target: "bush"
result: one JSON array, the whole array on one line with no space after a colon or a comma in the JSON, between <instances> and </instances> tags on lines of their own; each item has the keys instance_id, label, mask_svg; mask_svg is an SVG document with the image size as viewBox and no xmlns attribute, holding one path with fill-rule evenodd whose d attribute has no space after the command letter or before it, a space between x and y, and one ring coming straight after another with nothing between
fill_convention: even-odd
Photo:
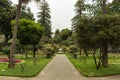
<instances>
[{"instance_id":1,"label":"bush","mask_svg":"<svg viewBox=\"0 0 120 80\"><path fill-rule=\"evenodd\" d=\"M70 46L70 41L65 40L61 42L60 45L66 46Z\"/></svg>"},{"instance_id":2,"label":"bush","mask_svg":"<svg viewBox=\"0 0 120 80\"><path fill-rule=\"evenodd\" d=\"M76 57L77 59L77 55L78 49L76 46L70 46L69 51L75 59Z\"/></svg>"},{"instance_id":3,"label":"bush","mask_svg":"<svg viewBox=\"0 0 120 80\"><path fill-rule=\"evenodd\" d=\"M7 46L3 48L2 52L7 55L8 59L9 58L10 52L10 47Z\"/></svg>"},{"instance_id":4,"label":"bush","mask_svg":"<svg viewBox=\"0 0 120 80\"><path fill-rule=\"evenodd\" d=\"M48 46L45 50L46 56L46 58L52 58L50 57L54 55L54 51L53 48L49 47Z\"/></svg>"},{"instance_id":5,"label":"bush","mask_svg":"<svg viewBox=\"0 0 120 80\"><path fill-rule=\"evenodd\" d=\"M64 53L68 52L68 48L65 46L63 46L63 52L66 52Z\"/></svg>"},{"instance_id":6,"label":"bush","mask_svg":"<svg viewBox=\"0 0 120 80\"><path fill-rule=\"evenodd\" d=\"M59 50L59 46L55 45L57 44L52 44L51 46L53 49L54 53L58 52Z\"/></svg>"}]
</instances>

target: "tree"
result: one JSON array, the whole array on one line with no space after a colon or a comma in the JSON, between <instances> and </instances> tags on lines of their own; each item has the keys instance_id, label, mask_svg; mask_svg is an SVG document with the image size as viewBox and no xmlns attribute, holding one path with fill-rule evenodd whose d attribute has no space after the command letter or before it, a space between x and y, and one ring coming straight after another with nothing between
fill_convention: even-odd
<instances>
[{"instance_id":1,"label":"tree","mask_svg":"<svg viewBox=\"0 0 120 80\"><path fill-rule=\"evenodd\" d=\"M91 7L93 10L90 11L94 12L94 16L95 15L98 14L96 15L103 14L103 16L106 15L106 4L107 0L98 0L93 0L93 3L95 1L96 3L96 5L93 4ZM103 52L102 57L102 65L105 67L109 66L108 65L108 53L107 48L108 46L106 42L107 41L103 42L104 44L101 48L102 54ZM108 26L103 23L102 25L107 27ZM101 5L102 5L102 6L101 7ZM96 10L96 8L97 8L97 9ZM96 11L94 11L94 10L95 10ZM95 23L95 25L96 25L96 24Z\"/></svg>"},{"instance_id":2,"label":"tree","mask_svg":"<svg viewBox=\"0 0 120 80\"><path fill-rule=\"evenodd\" d=\"M72 33L69 29L65 28L67 29L63 29L60 34L61 41L62 40L67 40L71 35Z\"/></svg>"},{"instance_id":3,"label":"tree","mask_svg":"<svg viewBox=\"0 0 120 80\"><path fill-rule=\"evenodd\" d=\"M74 31L75 28L74 27L78 25L79 22L78 21L83 17L84 17L83 11L86 11L86 6L88 5L84 3L87 1L83 0L78 0L75 5L76 14L73 18L72 20L72 24L73 28L72 26L73 30L73 33L76 34L76 33L75 31L74 33L75 29ZM75 37L76 36L76 38L73 39L74 43L76 40L76 43L78 39L77 38L77 35L74 36ZM78 45L80 49L80 55L81 53L81 47ZM88 56L88 55L85 49L86 56Z\"/></svg>"},{"instance_id":4,"label":"tree","mask_svg":"<svg viewBox=\"0 0 120 80\"><path fill-rule=\"evenodd\" d=\"M15 13L16 9L16 5L11 6L13 5L12 4L9 0L7 1L8 0L3 0L3 4L1 0L1 3L3 5L0 6L1 10L0 8L1 12L1 16L0 20L1 18L0 22L2 23L0 23L2 26L1 27L1 31L3 35L4 33L4 45L8 45L8 39L9 41L12 37L12 31L10 23L12 19L13 20L15 17L15 15L16 11ZM33 20L34 18L33 19L33 14L31 13L30 8L26 8L26 6L22 6L20 17L20 18L24 18ZM4 6L5 6L5 8L1 8Z\"/></svg>"},{"instance_id":5,"label":"tree","mask_svg":"<svg viewBox=\"0 0 120 80\"><path fill-rule=\"evenodd\" d=\"M76 14L72 19L72 26L75 26L76 25L78 20L83 16L82 12L86 10L86 6L88 5L85 4L85 0L78 0L75 5Z\"/></svg>"},{"instance_id":6,"label":"tree","mask_svg":"<svg viewBox=\"0 0 120 80\"><path fill-rule=\"evenodd\" d=\"M81 18L78 22L78 23L74 28L76 29L74 29L77 35L77 41L80 47L84 49L85 48L94 50L93 51L94 59L96 66L96 67L98 70L101 64L102 64L103 67L106 67L108 66L108 47L111 47L111 45L117 46L120 45L120 31L119 33L120 27L119 28L120 24L120 15L116 15L112 16L108 15L99 15L101 16L96 16L92 18ZM97 63L96 57L96 53L97 49L100 49L98 62ZM106 56L107 54L107 58ZM104 63L104 66L103 65Z\"/></svg>"},{"instance_id":7,"label":"tree","mask_svg":"<svg viewBox=\"0 0 120 80\"><path fill-rule=\"evenodd\" d=\"M85 11L85 0L78 0L75 5L75 7L76 13L77 13L81 16L83 11Z\"/></svg>"},{"instance_id":8,"label":"tree","mask_svg":"<svg viewBox=\"0 0 120 80\"><path fill-rule=\"evenodd\" d=\"M55 32L54 38L54 42L57 43L59 43L61 41L60 36L60 32L58 28Z\"/></svg>"},{"instance_id":9,"label":"tree","mask_svg":"<svg viewBox=\"0 0 120 80\"><path fill-rule=\"evenodd\" d=\"M83 18L81 18L79 19L74 27L74 31L76 32L77 36L76 35L77 39L78 46L84 50L86 56L88 56L87 50L90 48L90 40L91 32L90 31L92 23L89 19L90 18L85 17ZM90 24L87 24L88 23Z\"/></svg>"},{"instance_id":10,"label":"tree","mask_svg":"<svg viewBox=\"0 0 120 80\"><path fill-rule=\"evenodd\" d=\"M77 59L77 54L76 53L78 52L78 48L77 47L72 45L72 46L69 47L69 51L75 59L76 57Z\"/></svg>"},{"instance_id":11,"label":"tree","mask_svg":"<svg viewBox=\"0 0 120 80\"><path fill-rule=\"evenodd\" d=\"M101 44L100 45L100 49L102 53L102 66L104 67L108 67L108 47L110 47L110 45L113 45L117 42L119 42L120 37L119 39L119 34L118 30L120 29L118 26L120 25L120 18L119 20L120 16L118 15L111 16L109 15L106 15L102 16L97 16L99 17L95 18L95 22L93 23L95 23L97 28L99 28L99 31L95 34L97 34L96 38L97 36L97 39L99 39L97 43Z\"/></svg>"},{"instance_id":12,"label":"tree","mask_svg":"<svg viewBox=\"0 0 120 80\"><path fill-rule=\"evenodd\" d=\"M112 13L111 11L113 8L113 4L107 3L107 0L93 0L93 3L92 4L88 4L86 8L87 8L88 13L92 15L92 16L87 17L83 16L79 16L77 15L72 19L73 31L74 29L77 35L78 44L82 46L80 47L86 47L86 46L91 49L92 48L94 52L95 52L98 47L100 50L100 62L98 62L98 66L99 64L100 66L101 62L103 67L108 67L108 47L110 47L110 43L111 45L116 45L116 43L112 43L110 42L114 42L114 38L115 39L117 43L118 44L117 47L119 44L119 37L117 35L119 35L119 32L117 32L114 34L114 30L118 28L115 27L114 26L119 25L119 18L118 20L119 16L117 15L115 15L111 14L115 17L113 17L109 15L106 14L110 13L108 14ZM119 10L118 8L119 3L116 3L120 1L116 0L115 0L111 3L115 2L114 3L114 6L118 6L117 7L114 7L117 14L117 11L119 15ZM115 36L115 34L117 38L116 40L115 38ZM109 9L107 8L111 8L112 9L111 10ZM111 29L112 27L113 31L112 29L111 31ZM95 58L95 53L94 56ZM113 33L114 35L112 35ZM110 6L111 4L111 7ZM90 19L92 20L89 20ZM87 24L88 23L90 24Z\"/></svg>"},{"instance_id":13,"label":"tree","mask_svg":"<svg viewBox=\"0 0 120 80\"><path fill-rule=\"evenodd\" d=\"M38 21L44 27L45 30L44 30L43 37L45 37L43 38L45 41L48 41L48 39L50 39L51 38L51 21L50 20L51 19L51 16L50 16L50 8L49 8L49 4L44 0L43 4L40 6L40 12L38 12ZM44 38L45 38L45 39Z\"/></svg>"},{"instance_id":14,"label":"tree","mask_svg":"<svg viewBox=\"0 0 120 80\"><path fill-rule=\"evenodd\" d=\"M40 41L41 37L42 37L43 27L39 26L39 24L38 23L34 23L34 21L23 19L21 19L19 23L20 23L18 31L18 38L21 45L32 45L33 47L33 57L35 58L36 57L35 54L37 50L37 46Z\"/></svg>"},{"instance_id":15,"label":"tree","mask_svg":"<svg viewBox=\"0 0 120 80\"><path fill-rule=\"evenodd\" d=\"M104 67L108 67L108 43L106 41L102 43L104 43L104 44L102 48L101 47L102 54L103 52L102 57L102 66ZM106 15L106 0L103 0L102 7L102 14L105 15ZM107 26L106 27L108 26L104 23L103 22L103 26Z\"/></svg>"},{"instance_id":16,"label":"tree","mask_svg":"<svg viewBox=\"0 0 120 80\"><path fill-rule=\"evenodd\" d=\"M72 31L66 28L67 29L62 29L62 31L60 33L60 39L61 41L60 40L60 45L67 46L71 45L71 40L70 42L71 39Z\"/></svg>"},{"instance_id":17,"label":"tree","mask_svg":"<svg viewBox=\"0 0 120 80\"><path fill-rule=\"evenodd\" d=\"M92 4L87 4L86 7L87 11L89 15L89 16L93 16L100 15L109 11L110 10L105 8L107 8L107 5L109 5L108 0L92 0Z\"/></svg>"},{"instance_id":18,"label":"tree","mask_svg":"<svg viewBox=\"0 0 120 80\"><path fill-rule=\"evenodd\" d=\"M11 7L12 3L12 2L8 0L1 0L0 3L0 13L1 11L0 16L0 26L1 34L4 34L4 39L5 37L4 41L4 45L7 45L8 43L8 41L11 37L11 28L10 23L13 18L12 13L12 5ZM4 8L3 9L3 7L4 7Z\"/></svg>"},{"instance_id":19,"label":"tree","mask_svg":"<svg viewBox=\"0 0 120 80\"><path fill-rule=\"evenodd\" d=\"M15 60L15 48L17 36L17 32L19 20L20 14L22 3L27 3L32 0L19 0L18 3L17 10L16 11L16 15L14 28L13 33L12 42L10 50L10 55L9 62L9 66L7 67L11 68L14 68L15 67L15 63L14 58ZM39 0L33 0L36 1L41 1Z\"/></svg>"},{"instance_id":20,"label":"tree","mask_svg":"<svg viewBox=\"0 0 120 80\"><path fill-rule=\"evenodd\" d=\"M101 8L102 2L104 0L92 0L92 4L88 4L86 7L87 11L90 17L91 16L95 16L103 13L100 11L102 10L102 6Z\"/></svg>"},{"instance_id":21,"label":"tree","mask_svg":"<svg viewBox=\"0 0 120 80\"><path fill-rule=\"evenodd\" d=\"M111 4L110 2L107 6L107 14L112 14L110 15L115 14L120 14L120 8L119 10L120 6L120 1L118 0L113 0Z\"/></svg>"},{"instance_id":22,"label":"tree","mask_svg":"<svg viewBox=\"0 0 120 80\"><path fill-rule=\"evenodd\" d=\"M22 5L21 11L20 18L30 19L31 20L35 20L33 16L33 13L31 12L30 7L26 7L25 4L23 7Z\"/></svg>"},{"instance_id":23,"label":"tree","mask_svg":"<svg viewBox=\"0 0 120 80\"><path fill-rule=\"evenodd\" d=\"M27 5L22 5L21 8L20 19L25 18L26 19L35 20L33 14L30 9L30 7L25 6ZM12 11L13 15L11 15L15 17L17 7L15 6L17 5L13 5L12 7Z\"/></svg>"},{"instance_id":24,"label":"tree","mask_svg":"<svg viewBox=\"0 0 120 80\"><path fill-rule=\"evenodd\" d=\"M106 13L106 0L103 0L102 7L102 12L104 16Z\"/></svg>"}]
</instances>

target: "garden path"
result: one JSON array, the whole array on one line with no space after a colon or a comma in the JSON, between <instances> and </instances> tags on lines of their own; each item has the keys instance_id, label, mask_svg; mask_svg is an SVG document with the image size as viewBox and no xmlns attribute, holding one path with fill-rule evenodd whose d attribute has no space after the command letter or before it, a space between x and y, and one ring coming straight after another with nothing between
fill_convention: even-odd
<instances>
[{"instance_id":1,"label":"garden path","mask_svg":"<svg viewBox=\"0 0 120 80\"><path fill-rule=\"evenodd\" d=\"M35 77L28 78L14 77L8 77L0 76L0 80L120 80L120 75L113 76L101 77L85 77L80 74L70 62L64 54L58 54L60 55L56 55L52 61Z\"/></svg>"}]
</instances>

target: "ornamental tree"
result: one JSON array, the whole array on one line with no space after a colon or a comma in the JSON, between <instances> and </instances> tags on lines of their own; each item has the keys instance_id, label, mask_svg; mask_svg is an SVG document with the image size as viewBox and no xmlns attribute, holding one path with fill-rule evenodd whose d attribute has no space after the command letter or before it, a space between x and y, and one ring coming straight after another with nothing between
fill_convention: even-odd
<instances>
[{"instance_id":1,"label":"ornamental tree","mask_svg":"<svg viewBox=\"0 0 120 80\"><path fill-rule=\"evenodd\" d=\"M35 54L37 50L37 46L40 41L40 40L42 36L43 31L43 27L42 27L37 23L35 23L35 22L31 20L21 19L19 22L18 35L18 39L20 44L23 45L31 45L33 48L33 56L35 59ZM14 22L15 21L11 22L14 23Z\"/></svg>"}]
</instances>

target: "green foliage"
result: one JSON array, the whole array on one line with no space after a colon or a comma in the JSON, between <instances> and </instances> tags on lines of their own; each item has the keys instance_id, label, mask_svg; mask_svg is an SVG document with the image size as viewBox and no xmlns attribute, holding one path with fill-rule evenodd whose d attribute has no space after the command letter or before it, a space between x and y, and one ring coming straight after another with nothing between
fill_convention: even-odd
<instances>
[{"instance_id":1,"label":"green foliage","mask_svg":"<svg viewBox=\"0 0 120 80\"><path fill-rule=\"evenodd\" d=\"M47 40L50 38L51 38L51 33L52 35L51 28L51 22L50 18L51 20L50 11L49 5L45 0L41 6L40 4L40 10L39 8L40 12L39 10L38 14L37 18L38 16L38 21L44 28L45 29L43 33L45 39L44 40L48 39Z\"/></svg>"},{"instance_id":2,"label":"green foliage","mask_svg":"<svg viewBox=\"0 0 120 80\"><path fill-rule=\"evenodd\" d=\"M18 35L19 42L23 45L37 45L39 42L42 36L43 29L44 28L38 25L40 24L35 23L33 23L35 22L31 20L21 19L19 22ZM12 24L14 24L14 21L12 21Z\"/></svg>"},{"instance_id":3,"label":"green foliage","mask_svg":"<svg viewBox=\"0 0 120 80\"><path fill-rule=\"evenodd\" d=\"M14 17L12 15L12 8L11 4L12 4L10 0L0 0L0 35L1 33L4 34L5 38L5 45L7 45L8 41L11 37L11 28L10 23L13 18L14 20Z\"/></svg>"},{"instance_id":4,"label":"green foliage","mask_svg":"<svg viewBox=\"0 0 120 80\"><path fill-rule=\"evenodd\" d=\"M74 29L77 35L76 34L77 39L76 37L78 45L78 46L84 49L84 48L88 47L86 48L89 48L90 44L91 29L92 21L88 18L80 18L74 27ZM90 24L87 24L88 23Z\"/></svg>"},{"instance_id":5,"label":"green foliage","mask_svg":"<svg viewBox=\"0 0 120 80\"><path fill-rule=\"evenodd\" d=\"M12 8L10 0L0 0L0 13L1 11L0 16L0 24L5 24L2 22L6 22L4 21L8 19L9 20L11 16L10 17L11 13L10 15L11 11L11 7ZM1 25L0 27L2 27ZM3 9L3 7L4 7L4 8Z\"/></svg>"},{"instance_id":6,"label":"green foliage","mask_svg":"<svg viewBox=\"0 0 120 80\"><path fill-rule=\"evenodd\" d=\"M72 32L68 29L63 29L60 34L60 38L63 40L66 40L71 36Z\"/></svg>"},{"instance_id":7,"label":"green foliage","mask_svg":"<svg viewBox=\"0 0 120 80\"><path fill-rule=\"evenodd\" d=\"M26 46L31 46L32 47L33 55L34 59L36 57L35 54L38 49L37 45L38 45L42 36L43 31L43 27L42 27L37 23L36 23L33 21L32 20L20 19L19 24L18 32L18 36L17 37L19 38L17 38L21 46L23 45ZM11 24L14 24L14 22L13 20ZM21 47L20 49L22 49ZM27 59L27 56L26 57Z\"/></svg>"},{"instance_id":8,"label":"green foliage","mask_svg":"<svg viewBox=\"0 0 120 80\"><path fill-rule=\"evenodd\" d=\"M107 15L99 15L101 16L97 16L90 18L85 17L83 18L84 17L79 18L76 24L75 26L74 24L74 29L77 35L77 42L79 47L83 49L84 49L85 53L87 53L87 50L94 50L98 48L102 50L100 50L101 52L99 53L102 53L100 57L102 57L102 62L100 63L104 64L105 62L104 60L106 59L106 65L108 61L108 59L105 55L104 57L104 54L108 54L108 46L111 47L114 45L114 47L119 47L120 45L120 15L113 15L115 16Z\"/></svg>"},{"instance_id":9,"label":"green foliage","mask_svg":"<svg viewBox=\"0 0 120 80\"><path fill-rule=\"evenodd\" d=\"M0 74L2 76L17 76L21 77L19 76L24 77L32 77L37 75L48 63L51 59L50 57L50 59L46 59L43 57L38 56L41 58L38 58L38 61L36 66L34 66L33 59L32 58L26 59L22 56L20 57L16 57L19 59L25 60L24 66L23 65L22 67L24 67L24 70L23 72L21 71L21 64L17 64L15 68L13 69L8 69L8 68L7 64L0 64L1 65L0 70L4 69L5 71L2 72L1 70Z\"/></svg>"},{"instance_id":10,"label":"green foliage","mask_svg":"<svg viewBox=\"0 0 120 80\"><path fill-rule=\"evenodd\" d=\"M52 55L53 57L54 51L52 47L51 47L47 47L45 48L46 58L51 58Z\"/></svg>"},{"instance_id":11,"label":"green foliage","mask_svg":"<svg viewBox=\"0 0 120 80\"><path fill-rule=\"evenodd\" d=\"M69 51L72 55L74 58L78 58L77 57L78 48L75 46L73 45L69 47Z\"/></svg>"},{"instance_id":12,"label":"green foliage","mask_svg":"<svg viewBox=\"0 0 120 80\"><path fill-rule=\"evenodd\" d=\"M20 16L20 18L30 19L31 20L35 20L32 12L31 13L30 7L22 6Z\"/></svg>"},{"instance_id":13,"label":"green foliage","mask_svg":"<svg viewBox=\"0 0 120 80\"><path fill-rule=\"evenodd\" d=\"M102 14L101 8L102 10L102 4L103 0L92 0L92 4L88 4L86 7L86 8L90 17L90 15L94 16Z\"/></svg>"},{"instance_id":14,"label":"green foliage","mask_svg":"<svg viewBox=\"0 0 120 80\"><path fill-rule=\"evenodd\" d=\"M86 8L85 1L86 0L77 0L76 4L75 5L76 13L80 15L81 16L83 11L85 11L85 6Z\"/></svg>"},{"instance_id":15,"label":"green foliage","mask_svg":"<svg viewBox=\"0 0 120 80\"><path fill-rule=\"evenodd\" d=\"M24 45L33 44L34 45L38 44L41 38L42 34L42 30L38 27L35 26L37 25L33 25L29 26L28 27L26 26L25 28L21 29L18 35L18 39L20 39L20 43Z\"/></svg>"},{"instance_id":16,"label":"green foliage","mask_svg":"<svg viewBox=\"0 0 120 80\"><path fill-rule=\"evenodd\" d=\"M71 45L70 42L71 41L64 40L60 42L60 45L67 46L67 47Z\"/></svg>"},{"instance_id":17,"label":"green foliage","mask_svg":"<svg viewBox=\"0 0 120 80\"><path fill-rule=\"evenodd\" d=\"M30 9L30 7L25 6L27 5L23 5L21 6L20 19L24 18L27 19L34 20L34 18L33 14ZM13 13L12 11L13 14L14 15L11 15L15 17L17 8L17 5L13 5L12 8Z\"/></svg>"},{"instance_id":18,"label":"green foliage","mask_svg":"<svg viewBox=\"0 0 120 80\"><path fill-rule=\"evenodd\" d=\"M63 45L62 50L65 54L66 53L68 52L68 47L64 46Z\"/></svg>"},{"instance_id":19,"label":"green foliage","mask_svg":"<svg viewBox=\"0 0 120 80\"><path fill-rule=\"evenodd\" d=\"M107 14L120 14L120 8L119 10L120 6L120 1L118 0L113 0L111 4L110 2L107 7Z\"/></svg>"},{"instance_id":20,"label":"green foliage","mask_svg":"<svg viewBox=\"0 0 120 80\"><path fill-rule=\"evenodd\" d=\"M55 43L59 43L62 47L62 45L65 46L69 46L71 43L71 39L72 31L66 28L67 29L63 29L61 32L58 30L56 30L55 34L54 39L53 39Z\"/></svg>"},{"instance_id":21,"label":"green foliage","mask_svg":"<svg viewBox=\"0 0 120 80\"><path fill-rule=\"evenodd\" d=\"M7 46L3 48L2 51L3 53L7 55L8 59L9 58L10 52L10 48L11 47Z\"/></svg>"},{"instance_id":22,"label":"green foliage","mask_svg":"<svg viewBox=\"0 0 120 80\"><path fill-rule=\"evenodd\" d=\"M53 43L51 46L53 49L54 53L58 52L59 48L59 46L58 45Z\"/></svg>"},{"instance_id":23,"label":"green foliage","mask_svg":"<svg viewBox=\"0 0 120 80\"><path fill-rule=\"evenodd\" d=\"M120 31L120 16L119 15L109 16L111 15L108 15L104 16L99 16L94 18L94 26L95 24L94 28L95 30L93 32L94 35L93 35L92 39L96 40L96 43L100 43L98 44L102 45L105 43L103 42L111 43L109 44L114 45L117 41L118 43L120 39L119 35L120 35L119 29Z\"/></svg>"},{"instance_id":24,"label":"green foliage","mask_svg":"<svg viewBox=\"0 0 120 80\"><path fill-rule=\"evenodd\" d=\"M89 57L85 59L86 58L83 56L77 59L71 58L69 55L68 57L69 59L72 63L79 71L82 75L87 76L106 76L111 75L120 74L120 67L119 69L120 64L119 63L120 57L110 57L109 60L110 64L108 68L103 68L103 67L98 70L95 69L95 67L94 62L92 57ZM84 58L85 60L86 61L82 61Z\"/></svg>"},{"instance_id":25,"label":"green foliage","mask_svg":"<svg viewBox=\"0 0 120 80\"><path fill-rule=\"evenodd\" d=\"M55 35L53 41L54 39L54 43L60 43L61 41L60 36L60 32L58 28L55 32Z\"/></svg>"},{"instance_id":26,"label":"green foliage","mask_svg":"<svg viewBox=\"0 0 120 80\"><path fill-rule=\"evenodd\" d=\"M78 52L78 48L75 46L73 45L69 47L69 52L74 54L74 53Z\"/></svg>"},{"instance_id":27,"label":"green foliage","mask_svg":"<svg viewBox=\"0 0 120 80\"><path fill-rule=\"evenodd\" d=\"M77 44L77 34L74 32L72 32L71 39L71 41L75 44Z\"/></svg>"},{"instance_id":28,"label":"green foliage","mask_svg":"<svg viewBox=\"0 0 120 80\"><path fill-rule=\"evenodd\" d=\"M77 35L77 39L79 46L83 48L87 47L90 48L99 47L103 45L104 45L105 41L106 42L112 45L118 42L119 42L120 38L119 35L120 35L119 31L120 29L119 25L120 27L120 16L118 15L111 16L109 15L104 16L100 15L102 16L98 16L91 18L80 18L74 27L74 29Z\"/></svg>"}]
</instances>

